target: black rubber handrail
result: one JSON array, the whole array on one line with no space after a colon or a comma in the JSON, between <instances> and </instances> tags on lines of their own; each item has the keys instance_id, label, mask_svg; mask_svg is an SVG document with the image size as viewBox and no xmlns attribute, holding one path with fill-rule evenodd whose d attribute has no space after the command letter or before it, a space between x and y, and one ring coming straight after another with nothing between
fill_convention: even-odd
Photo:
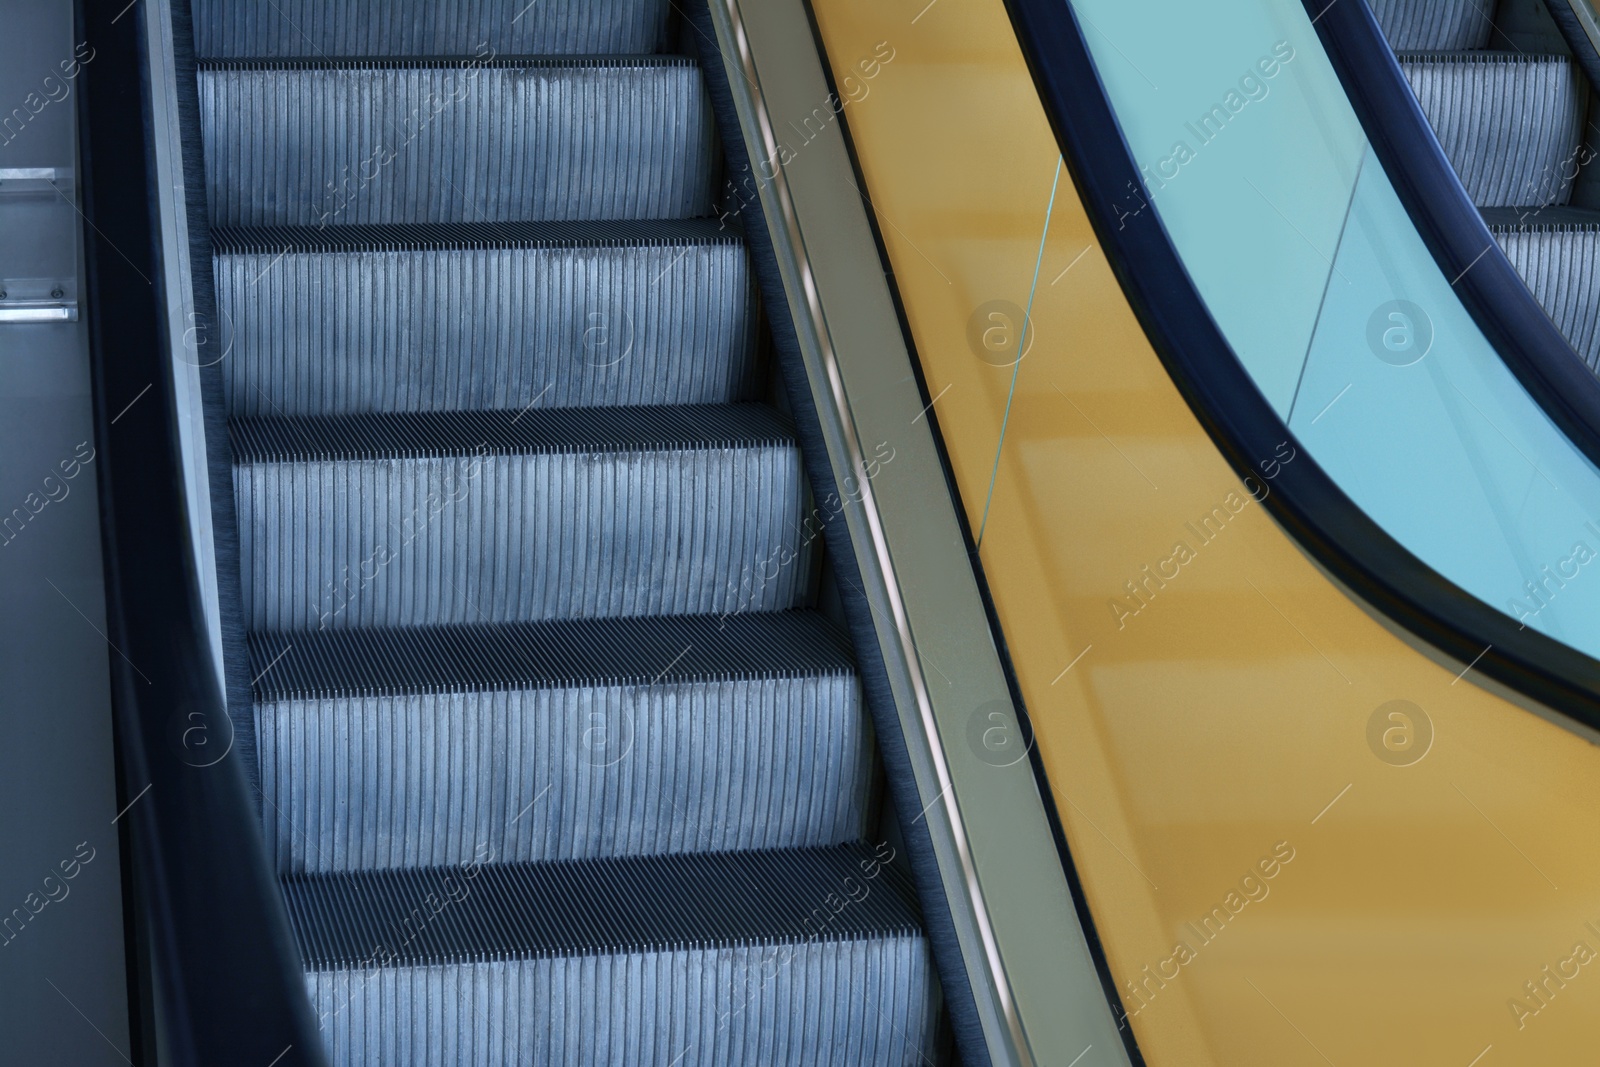
<instances>
[{"instance_id":1,"label":"black rubber handrail","mask_svg":"<svg viewBox=\"0 0 1600 1067\"><path fill-rule=\"evenodd\" d=\"M76 13L79 38L94 49L77 80L87 281L86 313L91 344L108 624L123 846L132 877L134 975L153 983L134 995L156 1018L135 1019L140 1061L154 1062L152 1032L159 1034L159 1062L187 1066L322 1064L322 1049L275 877L262 846L256 811L231 744L232 730L217 681L202 609L185 493L159 225L143 8L80 0Z\"/></svg>"},{"instance_id":2,"label":"black rubber handrail","mask_svg":"<svg viewBox=\"0 0 1600 1067\"><path fill-rule=\"evenodd\" d=\"M1098 76L1076 16L1063 0L1005 0L1039 94L1093 228L1130 305L1176 386L1228 462L1241 477L1257 474L1256 464L1270 458L1281 441L1298 441L1266 399L1213 320L1154 209L1146 210L1141 175ZM1600 728L1600 662L1518 624L1439 575L1393 538L1352 501L1303 446L1300 459L1282 469L1265 504L1281 527L1334 577L1368 605L1448 656L1589 727ZM1322 16L1324 22L1340 9L1367 17L1359 0L1343 0Z\"/></svg>"},{"instance_id":3,"label":"black rubber handrail","mask_svg":"<svg viewBox=\"0 0 1600 1067\"><path fill-rule=\"evenodd\" d=\"M1422 238L1481 332L1511 371L1557 425L1591 462L1600 468L1600 382L1537 301L1502 250L1454 170L1369 5L1363 0L1302 0L1377 157Z\"/></svg>"},{"instance_id":4,"label":"black rubber handrail","mask_svg":"<svg viewBox=\"0 0 1600 1067\"><path fill-rule=\"evenodd\" d=\"M1574 60L1583 72L1591 90L1600 90L1600 54L1584 29L1576 10L1579 4L1587 4L1589 0L1545 0L1544 5L1568 46Z\"/></svg>"}]
</instances>

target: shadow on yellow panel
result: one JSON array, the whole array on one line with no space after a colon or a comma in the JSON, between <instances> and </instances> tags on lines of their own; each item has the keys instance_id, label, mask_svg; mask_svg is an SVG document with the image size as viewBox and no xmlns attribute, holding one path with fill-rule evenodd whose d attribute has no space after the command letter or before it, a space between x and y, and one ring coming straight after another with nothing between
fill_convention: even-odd
<instances>
[{"instance_id":1,"label":"shadow on yellow panel","mask_svg":"<svg viewBox=\"0 0 1600 1067\"><path fill-rule=\"evenodd\" d=\"M1435 1064L1448 1067L1590 1063L1600 1058L1600 750L1425 657L1342 594L1288 540L1257 501L1294 447L1258 458L1261 482L1241 485L1186 407L1128 309L1064 171L1041 257L1041 238L1058 152L999 0L812 0L824 41L832 56L866 55L887 41L895 56L846 113L971 526L984 532L980 549L1071 847L1130 1020L1148 1062L1157 1065ZM1026 356L1016 364L1000 307L1025 305L1037 266L1039 277Z\"/></svg>"}]
</instances>

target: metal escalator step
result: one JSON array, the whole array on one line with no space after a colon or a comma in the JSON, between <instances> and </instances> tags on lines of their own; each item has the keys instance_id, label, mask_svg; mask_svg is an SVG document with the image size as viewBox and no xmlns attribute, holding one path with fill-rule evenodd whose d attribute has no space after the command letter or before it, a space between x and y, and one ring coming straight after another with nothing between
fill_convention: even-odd
<instances>
[{"instance_id":1,"label":"metal escalator step","mask_svg":"<svg viewBox=\"0 0 1600 1067\"><path fill-rule=\"evenodd\" d=\"M822 615L807 610L744 614L572 620L389 630L325 631L313 634L255 633L248 638L257 703L359 695L395 696L437 692L479 692L563 687L584 684L638 685L750 678L810 676L854 671L854 660L846 634Z\"/></svg>"},{"instance_id":2,"label":"metal escalator step","mask_svg":"<svg viewBox=\"0 0 1600 1067\"><path fill-rule=\"evenodd\" d=\"M482 49L514 54L633 54L654 52L662 42L669 8L666 0L441 0L424 4L372 3L361 0L273 0L269 3L241 3L236 0L196 0L193 9L197 53L201 58L472 54Z\"/></svg>"},{"instance_id":3,"label":"metal escalator step","mask_svg":"<svg viewBox=\"0 0 1600 1067\"><path fill-rule=\"evenodd\" d=\"M1392 48L1397 51L1451 51L1481 49L1488 45L1492 29L1493 5L1482 0L1368 0Z\"/></svg>"},{"instance_id":4,"label":"metal escalator step","mask_svg":"<svg viewBox=\"0 0 1600 1067\"><path fill-rule=\"evenodd\" d=\"M245 462L299 462L380 459L440 458L535 453L601 453L693 449L720 446L792 445L792 423L774 409L760 403L632 408L529 410L521 413L474 411L446 413L365 414L295 418L238 418L229 425L236 459Z\"/></svg>"},{"instance_id":5,"label":"metal escalator step","mask_svg":"<svg viewBox=\"0 0 1600 1067\"><path fill-rule=\"evenodd\" d=\"M811 539L801 525L805 491L796 442L786 419L760 404L656 408L611 408L246 419L231 422L245 620L250 630L269 631L779 610L794 606L809 587Z\"/></svg>"},{"instance_id":6,"label":"metal escalator step","mask_svg":"<svg viewBox=\"0 0 1600 1067\"><path fill-rule=\"evenodd\" d=\"M873 744L846 636L824 619L810 612L774 613L252 636L251 651L267 845L284 873L468 864L485 848L501 863L666 853L825 846L859 840L865 830Z\"/></svg>"},{"instance_id":7,"label":"metal escalator step","mask_svg":"<svg viewBox=\"0 0 1600 1067\"><path fill-rule=\"evenodd\" d=\"M757 403L759 310L741 235L711 217L722 166L701 72L691 58L656 55L677 28L666 0L195 1L199 94L238 539L264 825L331 1064L497 1067L531 1064L922 1064L937 1056L938 986L906 866L887 844L867 847L877 755L849 642L811 603L819 526L788 418Z\"/></svg>"},{"instance_id":8,"label":"metal escalator step","mask_svg":"<svg viewBox=\"0 0 1600 1067\"><path fill-rule=\"evenodd\" d=\"M262 227L213 227L212 236L218 255L318 253L325 254L376 252L428 251L443 252L467 249L533 249L571 247L611 248L661 245L742 243L739 232L712 218L670 219L371 224L321 227L266 226Z\"/></svg>"},{"instance_id":9,"label":"metal escalator step","mask_svg":"<svg viewBox=\"0 0 1600 1067\"><path fill-rule=\"evenodd\" d=\"M725 403L753 394L756 316L744 242L714 219L665 221L290 228L215 231L215 270L226 398L234 415L379 412Z\"/></svg>"},{"instance_id":10,"label":"metal escalator step","mask_svg":"<svg viewBox=\"0 0 1600 1067\"><path fill-rule=\"evenodd\" d=\"M333 1066L492 1067L531 1064L817 1065L916 1064L931 1050L935 1009L929 954L909 888L889 852L852 847L292 877L283 885L313 1004Z\"/></svg>"},{"instance_id":11,"label":"metal escalator step","mask_svg":"<svg viewBox=\"0 0 1600 1067\"><path fill-rule=\"evenodd\" d=\"M1478 53L1406 53L1399 60L1441 144L1470 196L1479 207L1561 204L1570 195L1573 156L1580 150L1584 98L1566 56L1486 52Z\"/></svg>"},{"instance_id":12,"label":"metal escalator step","mask_svg":"<svg viewBox=\"0 0 1600 1067\"><path fill-rule=\"evenodd\" d=\"M1568 208L1484 211L1485 219L1496 239L1541 306L1590 368L1600 374L1600 212Z\"/></svg>"},{"instance_id":13,"label":"metal escalator step","mask_svg":"<svg viewBox=\"0 0 1600 1067\"><path fill-rule=\"evenodd\" d=\"M377 223L674 218L709 215L718 163L712 123L697 64L681 56L618 58L503 57L484 61L455 58L292 60L212 60L199 66L200 105L209 201L213 222L227 226L318 226Z\"/></svg>"}]
</instances>

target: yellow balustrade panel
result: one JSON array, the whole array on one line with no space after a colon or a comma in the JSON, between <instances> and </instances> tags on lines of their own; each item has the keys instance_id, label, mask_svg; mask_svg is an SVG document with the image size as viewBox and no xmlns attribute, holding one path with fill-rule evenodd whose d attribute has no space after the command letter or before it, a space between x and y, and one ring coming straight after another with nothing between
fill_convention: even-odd
<instances>
[{"instance_id":1,"label":"yellow balustrade panel","mask_svg":"<svg viewBox=\"0 0 1600 1067\"><path fill-rule=\"evenodd\" d=\"M1294 449L1260 457L1261 487L1241 485L1176 391L1123 298L1064 171L1043 252L1026 355L1013 369L1016 309L1027 304L1059 154L1000 0L812 0L837 81L860 80L844 109L970 524L984 532L980 551L1077 868L1139 1044L1151 1065L1550 1065L1600 1062L1600 753L1588 741L1482 688L1475 673L1437 662L1365 612L1306 559L1256 500ZM892 55L869 79L852 69L861 57ZM996 461L1014 370L1016 391Z\"/></svg>"}]
</instances>

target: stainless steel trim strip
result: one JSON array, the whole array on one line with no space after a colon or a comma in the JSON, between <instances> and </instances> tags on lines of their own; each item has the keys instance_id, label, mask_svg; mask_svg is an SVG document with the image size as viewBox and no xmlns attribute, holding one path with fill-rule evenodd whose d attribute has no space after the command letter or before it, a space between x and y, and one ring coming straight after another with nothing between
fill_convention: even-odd
<instances>
[{"instance_id":1,"label":"stainless steel trim strip","mask_svg":"<svg viewBox=\"0 0 1600 1067\"><path fill-rule=\"evenodd\" d=\"M69 178L71 173L69 169L63 168L45 167L47 168L0 168L0 182L15 181L41 181L53 183L60 179Z\"/></svg>"},{"instance_id":2,"label":"stainless steel trim strip","mask_svg":"<svg viewBox=\"0 0 1600 1067\"><path fill-rule=\"evenodd\" d=\"M199 319L193 300L182 147L179 125L171 0L152 0L144 6L150 62L149 83L156 175L161 195L157 207L160 220L168 320L183 454L193 550L219 693L225 692L219 599L212 525L204 415L199 373L200 367L228 355L215 353L224 331Z\"/></svg>"},{"instance_id":3,"label":"stainless steel trim strip","mask_svg":"<svg viewBox=\"0 0 1600 1067\"><path fill-rule=\"evenodd\" d=\"M74 321L78 318L78 311L75 306L53 305L41 305L37 306L12 306L0 307L0 323L50 323Z\"/></svg>"},{"instance_id":4,"label":"stainless steel trim strip","mask_svg":"<svg viewBox=\"0 0 1600 1067\"><path fill-rule=\"evenodd\" d=\"M805 332L801 342L820 362L827 377L829 408L819 404L819 414L832 415L851 469L861 484L861 511L870 529L873 554L884 597L888 600L899 645L897 658L885 661L900 668L913 688L927 758L931 761L939 790L928 806L942 804L951 840L959 860L963 887L970 900L972 920L977 924L991 989L997 999L999 1014L1010 1040L1009 1061L1027 1067L1034 1065L1015 1007L974 864L945 753L906 613L882 520L833 345L783 167L774 165L771 186L784 233L775 243L791 262L779 265L798 276L808 315L795 317ZM744 85L730 79L736 97L747 96L751 115L759 124L763 160L780 160L778 142L763 96L737 0L722 0L722 9L739 58Z\"/></svg>"}]
</instances>

